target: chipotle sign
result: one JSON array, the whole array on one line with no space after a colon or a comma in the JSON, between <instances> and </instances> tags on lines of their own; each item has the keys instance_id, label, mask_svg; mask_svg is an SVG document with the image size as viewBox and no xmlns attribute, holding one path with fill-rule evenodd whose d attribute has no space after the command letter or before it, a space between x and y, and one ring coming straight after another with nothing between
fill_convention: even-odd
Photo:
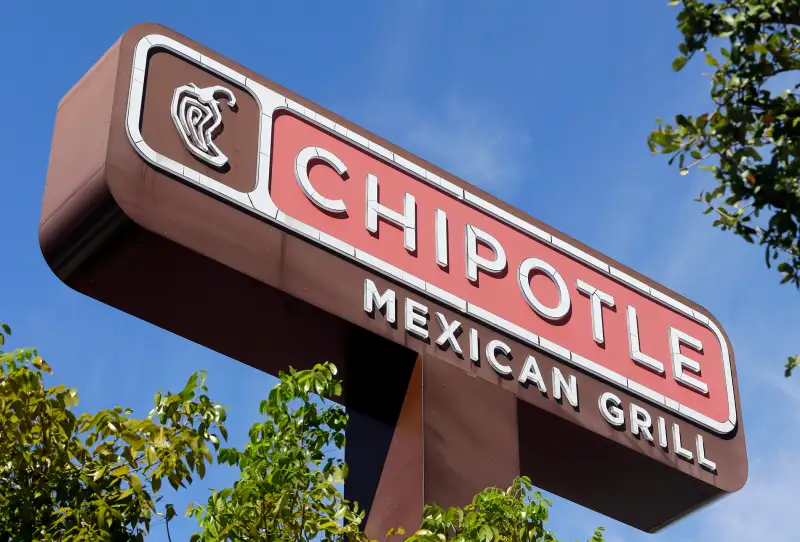
<instances>
[{"instance_id":1,"label":"chipotle sign","mask_svg":"<svg viewBox=\"0 0 800 542\"><path fill-rule=\"evenodd\" d=\"M733 353L721 325L701 307L438 168L264 78L161 26L143 25L132 28L65 97L58 110L39 238L46 261L61 279L78 291L271 374L329 359L343 369L344 406L372 420L348 431L349 490L369 511L368 529L376 538L401 522L394 513L418 514L425 501L460 506L486 485L505 485L514 474L528 474L538 486L649 532L745 485L747 465Z\"/></svg>"}]
</instances>

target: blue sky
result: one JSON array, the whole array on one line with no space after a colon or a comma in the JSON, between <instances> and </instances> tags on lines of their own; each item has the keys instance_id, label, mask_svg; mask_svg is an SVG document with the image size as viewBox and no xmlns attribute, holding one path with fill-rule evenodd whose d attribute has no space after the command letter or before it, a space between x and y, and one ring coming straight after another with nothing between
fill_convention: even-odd
<instances>
[{"instance_id":1,"label":"blue sky","mask_svg":"<svg viewBox=\"0 0 800 542\"><path fill-rule=\"evenodd\" d=\"M707 87L698 64L677 75L669 68L678 42L673 9L660 2L450 2L427 0L314 2L141 0L136 2L1 2L0 13L5 46L0 145L4 264L0 284L0 317L15 327L13 346L37 345L57 371L57 379L80 390L81 409L92 410L123 404L144 416L157 389L178 389L194 369L207 368L213 398L229 407L232 442L240 443L275 379L67 289L48 269L38 249L37 228L57 101L128 27L146 21L163 23L458 175L702 304L717 316L730 335L737 358L751 473L746 489L651 537L560 499L556 499L551 526L564 540L587 539L594 525L606 525L610 541L800 540L800 527L794 520L800 469L795 452L800 444L800 376L784 381L782 363L800 347L800 293L779 284L777 272L765 270L761 251L714 229L694 198L709 179L699 172L683 177L647 151L646 138L655 117L699 110L707 104ZM204 499L205 489L231 483L235 472L216 467L189 491L173 499L181 512L189 499ZM186 540L194 525L186 519L173 524L173 540ZM148 540L167 540L161 527Z\"/></svg>"}]
</instances>

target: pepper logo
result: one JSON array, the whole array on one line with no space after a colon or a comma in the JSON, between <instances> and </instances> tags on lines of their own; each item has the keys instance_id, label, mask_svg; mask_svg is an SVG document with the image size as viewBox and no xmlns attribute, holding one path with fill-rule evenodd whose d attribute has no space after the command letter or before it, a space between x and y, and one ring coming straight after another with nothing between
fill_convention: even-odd
<instances>
[{"instance_id":1,"label":"pepper logo","mask_svg":"<svg viewBox=\"0 0 800 542\"><path fill-rule=\"evenodd\" d=\"M225 97L228 105L234 112L236 108L236 100L232 90L218 85L199 89L193 82L175 89L171 106L171 114L175 125L184 143L190 152L199 159L217 168L225 166L229 159L216 145L213 140L220 132L222 128L222 116L217 97Z\"/></svg>"}]
</instances>

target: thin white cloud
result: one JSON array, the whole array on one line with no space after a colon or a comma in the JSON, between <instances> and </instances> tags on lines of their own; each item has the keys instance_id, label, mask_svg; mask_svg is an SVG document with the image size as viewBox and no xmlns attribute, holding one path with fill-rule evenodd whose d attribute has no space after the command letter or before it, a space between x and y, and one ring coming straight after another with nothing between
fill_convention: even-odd
<instances>
[{"instance_id":1,"label":"thin white cloud","mask_svg":"<svg viewBox=\"0 0 800 542\"><path fill-rule=\"evenodd\" d=\"M667 226L661 232L662 240L650 254L647 262L648 272L653 273L655 278L666 286L690 298L701 297L695 300L703 304L711 298L730 291L735 291L737 284L743 280L750 266L742 266L740 259L744 252L749 252L727 233L722 232L713 226L708 216L701 215L704 207L688 198L669 213L672 227ZM750 263L753 258L758 259L759 254L750 253L746 255L745 262Z\"/></svg>"},{"instance_id":2,"label":"thin white cloud","mask_svg":"<svg viewBox=\"0 0 800 542\"><path fill-rule=\"evenodd\" d=\"M458 94L450 94L439 103L426 105L424 109L401 99L393 100L386 97L379 103L362 106L359 116L365 119L364 125L375 132L380 133L417 156L423 157L430 162L499 197L508 199L516 196L535 175L529 166L534 149L532 139L528 130L516 124L510 119L500 117L490 106L480 105Z\"/></svg>"},{"instance_id":3,"label":"thin white cloud","mask_svg":"<svg viewBox=\"0 0 800 542\"><path fill-rule=\"evenodd\" d=\"M699 541L718 540L728 542L750 542L756 540L771 540L785 542L800 540L800 528L796 519L797 495L800 484L800 463L794 453L783 444L782 449L771 456L758 458L751 462L750 480L743 490L713 506L705 513L701 531L695 539Z\"/></svg>"},{"instance_id":4,"label":"thin white cloud","mask_svg":"<svg viewBox=\"0 0 800 542\"><path fill-rule=\"evenodd\" d=\"M467 105L462 99L452 97L446 100L437 115L418 120L407 128L409 145L419 154L457 174L469 182L497 195L509 195L514 193L532 173L522 165L533 151L531 138L528 132L513 125L490 111L474 105Z\"/></svg>"},{"instance_id":5,"label":"thin white cloud","mask_svg":"<svg viewBox=\"0 0 800 542\"><path fill-rule=\"evenodd\" d=\"M524 182L531 179L531 173L522 165L528 162L533 151L531 138L527 128L519 125L514 119L499 116L496 107L483 96L472 96L469 87L450 86L433 90L436 99L422 98L419 93L422 67L428 62L428 42L435 42L438 29L453 16L444 6L422 0L407 0L390 8L391 15L380 22L383 39L374 44L375 67L363 89L365 100L340 109L353 111L351 117L363 126L473 184L500 197L509 198L515 196ZM454 70L454 82L459 71Z\"/></svg>"}]
</instances>

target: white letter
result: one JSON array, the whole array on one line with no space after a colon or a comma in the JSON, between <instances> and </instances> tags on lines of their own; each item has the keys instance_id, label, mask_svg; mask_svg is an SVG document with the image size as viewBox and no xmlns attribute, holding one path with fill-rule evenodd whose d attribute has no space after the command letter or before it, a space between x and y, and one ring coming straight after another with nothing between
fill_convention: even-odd
<instances>
[{"instance_id":1,"label":"white letter","mask_svg":"<svg viewBox=\"0 0 800 542\"><path fill-rule=\"evenodd\" d=\"M717 468L716 463L710 460L705 456L704 443L702 435L698 434L696 437L696 447L698 459L698 463L703 467L712 472L715 472Z\"/></svg>"},{"instance_id":2,"label":"white letter","mask_svg":"<svg viewBox=\"0 0 800 542\"><path fill-rule=\"evenodd\" d=\"M428 339L427 320L425 317L429 312L426 306L406 297L405 314L405 327L407 331L423 339Z\"/></svg>"},{"instance_id":3,"label":"white letter","mask_svg":"<svg viewBox=\"0 0 800 542\"><path fill-rule=\"evenodd\" d=\"M634 435L639 435L640 430L644 438L652 442L653 438L652 434L650 430L652 426L651 418L648 412L643 408L631 403L630 406L631 432Z\"/></svg>"},{"instance_id":4,"label":"white letter","mask_svg":"<svg viewBox=\"0 0 800 542\"><path fill-rule=\"evenodd\" d=\"M668 445L666 427L666 422L664 418L659 416L658 419L658 425L659 443L662 448L667 449Z\"/></svg>"},{"instance_id":5,"label":"white letter","mask_svg":"<svg viewBox=\"0 0 800 542\"><path fill-rule=\"evenodd\" d=\"M343 162L337 157L328 151L319 147L306 147L299 152L296 158L295 171L297 181L302 190L311 202L322 209L335 214L346 213L346 206L342 199L334 200L328 199L317 192L312 185L308 176L308 166L310 161L317 158L324 162L334 169L340 176L344 176L347 169Z\"/></svg>"},{"instance_id":6,"label":"white letter","mask_svg":"<svg viewBox=\"0 0 800 542\"><path fill-rule=\"evenodd\" d=\"M552 375L553 377L553 395L556 400L560 402L562 398L562 389L571 406L576 409L578 408L578 402L577 381L575 376L571 374L569 375L568 384L561 372L557 367L553 367Z\"/></svg>"},{"instance_id":7,"label":"white letter","mask_svg":"<svg viewBox=\"0 0 800 542\"><path fill-rule=\"evenodd\" d=\"M603 418L610 424L615 427L622 427L624 424L624 414L621 408L621 401L618 396L611 392L605 392L599 397L598 404Z\"/></svg>"},{"instance_id":8,"label":"white letter","mask_svg":"<svg viewBox=\"0 0 800 542\"><path fill-rule=\"evenodd\" d=\"M537 258L528 258L520 264L518 276L518 281L521 292L532 309L542 317L549 320L560 320L569 312L571 303L568 290L565 281L557 271L549 264ZM530 282L530 273L535 270L542 271L557 287L559 294L559 300L558 304L555 308L551 308L544 305L535 297L531 289Z\"/></svg>"},{"instance_id":9,"label":"white letter","mask_svg":"<svg viewBox=\"0 0 800 542\"><path fill-rule=\"evenodd\" d=\"M479 362L479 342L478 331L471 327L469 341L470 339L470 360L477 365Z\"/></svg>"},{"instance_id":10,"label":"white letter","mask_svg":"<svg viewBox=\"0 0 800 542\"><path fill-rule=\"evenodd\" d=\"M500 340L492 340L487 344L486 351L486 356L490 364L496 372L504 376L511 374L512 370L509 366L499 363L496 358L496 352L498 351L507 356L510 354L510 347Z\"/></svg>"},{"instance_id":11,"label":"white letter","mask_svg":"<svg viewBox=\"0 0 800 542\"><path fill-rule=\"evenodd\" d=\"M602 304L612 309L615 304L614 298L610 295L597 289L578 279L576 282L577 289L582 293L590 297L591 315L592 323L593 337L596 343L602 345L604 342L604 332L602 312Z\"/></svg>"},{"instance_id":12,"label":"white letter","mask_svg":"<svg viewBox=\"0 0 800 542\"><path fill-rule=\"evenodd\" d=\"M683 372L684 367L694 373L699 374L700 370L700 365L697 361L680 354L680 344L684 344L698 352L702 352L702 345L701 341L688 335L670 326L669 331L673 368L673 376L677 381L702 394L708 394L708 388L707 384Z\"/></svg>"},{"instance_id":13,"label":"white letter","mask_svg":"<svg viewBox=\"0 0 800 542\"><path fill-rule=\"evenodd\" d=\"M526 360L523 368L518 379L519 382L524 385L530 382L535 383L541 393L547 393L547 390L537 363L533 356L529 355Z\"/></svg>"},{"instance_id":14,"label":"white letter","mask_svg":"<svg viewBox=\"0 0 800 542\"><path fill-rule=\"evenodd\" d=\"M456 354L460 356L462 355L462 350L455 336L455 333L462 324L458 321L454 321L448 324L444 316L440 313L436 312L436 317L443 331L435 341L439 346L443 346L447 342L449 342L451 347Z\"/></svg>"},{"instance_id":15,"label":"white letter","mask_svg":"<svg viewBox=\"0 0 800 542\"><path fill-rule=\"evenodd\" d=\"M662 363L647 355L641 352L639 338L638 326L636 310L632 305L627 305L627 320L629 336L629 350L631 359L640 364L660 374L664 372L664 368Z\"/></svg>"},{"instance_id":16,"label":"white letter","mask_svg":"<svg viewBox=\"0 0 800 542\"><path fill-rule=\"evenodd\" d=\"M436 249L436 260L438 265L443 268L447 267L448 263L448 247L447 224L447 218L446 213L442 210L437 208L435 211L435 227Z\"/></svg>"},{"instance_id":17,"label":"white letter","mask_svg":"<svg viewBox=\"0 0 800 542\"><path fill-rule=\"evenodd\" d=\"M378 230L378 216L404 229L404 246L408 252L414 252L416 248L416 209L414 196L409 193L405 193L404 200L404 215L381 205L378 201L378 180L375 175L367 173L367 192L366 229L375 234Z\"/></svg>"},{"instance_id":18,"label":"white letter","mask_svg":"<svg viewBox=\"0 0 800 542\"><path fill-rule=\"evenodd\" d=\"M680 429L677 423L674 423L672 427L673 441L674 446L676 455L690 462L693 460L693 456L692 452L682 447L681 440Z\"/></svg>"},{"instance_id":19,"label":"white letter","mask_svg":"<svg viewBox=\"0 0 800 542\"><path fill-rule=\"evenodd\" d=\"M506 268L507 262L505 252L503 248L497 240L491 235L469 224L465 226L466 240L466 270L467 278L474 283L478 280L478 267L489 273L500 273ZM478 255L478 241L483 242L492 249L496 256L494 260L489 260Z\"/></svg>"},{"instance_id":20,"label":"white letter","mask_svg":"<svg viewBox=\"0 0 800 542\"><path fill-rule=\"evenodd\" d=\"M394 290L390 289L386 290L383 295L380 295L376 286L372 280L366 279L364 285L364 311L371 315L374 313L374 306L376 303L379 311L386 305L386 318L389 323L394 323L396 320L396 298Z\"/></svg>"}]
</instances>

